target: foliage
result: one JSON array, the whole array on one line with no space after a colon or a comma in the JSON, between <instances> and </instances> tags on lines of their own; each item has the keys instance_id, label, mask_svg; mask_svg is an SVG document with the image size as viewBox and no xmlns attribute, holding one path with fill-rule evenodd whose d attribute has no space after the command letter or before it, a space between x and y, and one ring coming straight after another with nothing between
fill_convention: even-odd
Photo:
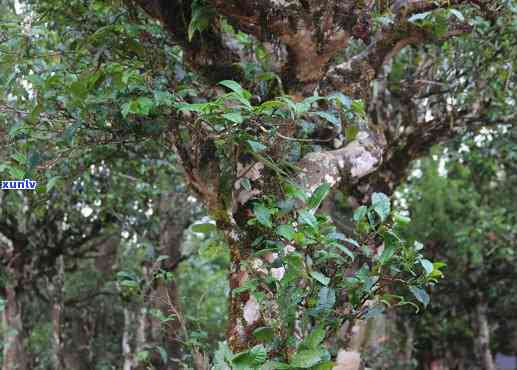
<instances>
[{"instance_id":1,"label":"foliage","mask_svg":"<svg viewBox=\"0 0 517 370\"><path fill-rule=\"evenodd\" d=\"M341 326L342 321L370 318L383 312L384 307L410 305L419 310L415 301L427 306L429 297L423 288L436 282L441 275L441 264L434 264L422 256L420 243L407 243L397 235L401 226L407 224L407 219L392 213L389 198L378 192L372 198L372 206L358 208L354 215L358 233L358 240L351 239L336 231L329 217L315 211L330 189L327 184L322 185L310 196L287 182L286 187L286 198L277 204L270 199L255 203L254 216L248 223L259 226L261 235L253 242L255 258L250 258L248 263L253 264L257 273L240 288L234 291L234 295L249 291L259 303L267 304L269 298L261 287L265 284L278 295L280 320L269 322L270 326L257 328L254 333L260 344L247 351L232 355L227 347L221 347L215 357L220 359L219 367L227 366L250 368L325 368L329 366L330 354L323 341ZM297 348L290 358L289 363L267 362L262 353L264 347L270 352L282 345L278 332L293 332L295 327L307 333L302 341L297 341L294 334L288 337L288 345ZM306 206L296 210L291 207L296 196L302 198ZM261 264L260 256L271 256L266 264ZM296 309L303 305L306 309L298 316ZM345 302L341 300L345 291L347 297ZM356 271L352 269L353 265L361 267Z\"/></svg>"},{"instance_id":2,"label":"foliage","mask_svg":"<svg viewBox=\"0 0 517 370\"><path fill-rule=\"evenodd\" d=\"M483 302L488 302L490 320L494 326L501 322L501 329L506 326L514 300L514 291L511 283L514 279L515 263L515 191L514 161L516 148L514 134L504 137L505 128L499 128L499 132L495 130L476 137L467 137L455 144L463 148L460 155L443 148L436 150L436 157L424 160L419 167L421 175L412 179L403 193L408 202L414 223L403 233L426 241L428 255L446 262L445 274L449 277L434 288L433 295L435 299L426 313L415 322L419 352L416 356L422 356L422 352L431 347L435 353L445 355L452 351L455 355L473 359L469 367L479 366L480 360L476 360L477 353L473 352L478 330L475 321L475 306ZM492 348L493 352L512 353L506 345L512 337L503 330L493 331Z\"/></svg>"}]
</instances>

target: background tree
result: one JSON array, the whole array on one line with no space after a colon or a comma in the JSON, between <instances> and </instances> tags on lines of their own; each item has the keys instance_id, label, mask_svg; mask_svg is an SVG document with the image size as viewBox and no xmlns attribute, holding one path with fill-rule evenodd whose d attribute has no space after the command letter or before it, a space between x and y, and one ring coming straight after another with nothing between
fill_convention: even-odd
<instances>
[{"instance_id":1,"label":"background tree","mask_svg":"<svg viewBox=\"0 0 517 370\"><path fill-rule=\"evenodd\" d=\"M515 197L515 133L503 136L497 131L487 131L483 135L471 136L456 142L454 146L462 148L459 154L451 149L438 151L433 159L428 159L420 166L421 176L413 178L405 189L414 223L408 231L413 236L425 241L433 258L443 260L447 265L445 272L449 278L437 286L433 292L436 299L422 318L416 321L416 339L419 361L429 354L437 358L445 358L449 367L460 366L464 368L495 368L493 357L496 352L513 354L512 337L503 329L510 326L515 319L512 311L505 311L513 301L514 293L511 282L515 279L515 210L513 206Z\"/></svg>"}]
</instances>

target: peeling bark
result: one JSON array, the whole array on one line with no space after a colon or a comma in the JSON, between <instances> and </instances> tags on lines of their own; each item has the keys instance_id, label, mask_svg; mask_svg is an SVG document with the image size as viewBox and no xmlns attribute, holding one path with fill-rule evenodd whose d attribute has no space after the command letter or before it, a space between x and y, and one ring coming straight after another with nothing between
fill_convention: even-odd
<instances>
[{"instance_id":1,"label":"peeling bark","mask_svg":"<svg viewBox=\"0 0 517 370\"><path fill-rule=\"evenodd\" d=\"M332 151L318 152L308 153L297 165L301 170L299 176L299 181L301 185L310 191L315 190L317 186L325 182L331 185L339 184L344 181L351 182L355 182L376 170L382 162L382 155L384 147L384 141L382 137L364 132L360 132L355 140L348 144L344 148Z\"/></svg>"}]
</instances>

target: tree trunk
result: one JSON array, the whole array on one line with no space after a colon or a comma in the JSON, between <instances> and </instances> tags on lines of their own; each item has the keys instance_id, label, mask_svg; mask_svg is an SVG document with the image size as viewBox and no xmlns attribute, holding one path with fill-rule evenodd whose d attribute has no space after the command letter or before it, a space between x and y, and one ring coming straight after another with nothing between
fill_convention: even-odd
<instances>
[{"instance_id":1,"label":"tree trunk","mask_svg":"<svg viewBox=\"0 0 517 370\"><path fill-rule=\"evenodd\" d=\"M3 370L26 370L28 366L27 362L28 358L25 352L23 343L25 335L23 324L22 295L23 293L23 274L25 262L22 254L13 253L13 249L8 252L8 258L5 265L5 270L7 278L6 285L4 289L5 295L5 305L3 313L3 331L4 335L3 352ZM23 242L14 243L14 251L22 250ZM6 247L0 243L0 248Z\"/></svg>"},{"instance_id":2,"label":"tree trunk","mask_svg":"<svg viewBox=\"0 0 517 370\"><path fill-rule=\"evenodd\" d=\"M134 318L129 308L125 307L124 310L124 324L122 340L122 353L124 361L123 364L123 370L132 370L133 366L133 354L131 349L132 327L133 327L132 323Z\"/></svg>"},{"instance_id":3,"label":"tree trunk","mask_svg":"<svg viewBox=\"0 0 517 370\"><path fill-rule=\"evenodd\" d=\"M135 315L136 332L135 333L135 344L133 354L133 365L135 369L142 369L142 370L146 368L146 362L151 358L146 358L142 361L138 361L134 356L145 351L147 346L151 346L152 342L149 341L148 334L150 326L150 320L148 314L148 310L145 304L138 308ZM149 352L149 356L153 355Z\"/></svg>"},{"instance_id":4,"label":"tree trunk","mask_svg":"<svg viewBox=\"0 0 517 370\"><path fill-rule=\"evenodd\" d=\"M3 362L2 370L27 370L27 357L23 347L23 341L24 335L21 304L20 301L20 294L15 287L9 286L5 288L5 296L6 300L3 315L4 337Z\"/></svg>"},{"instance_id":5,"label":"tree trunk","mask_svg":"<svg viewBox=\"0 0 517 370\"><path fill-rule=\"evenodd\" d=\"M490 348L490 330L488 320L488 306L486 302L479 302L476 307L476 319L478 330L478 354L481 359L483 369L488 370L496 370L492 354Z\"/></svg>"},{"instance_id":6,"label":"tree trunk","mask_svg":"<svg viewBox=\"0 0 517 370\"><path fill-rule=\"evenodd\" d=\"M63 351L64 347L64 343L62 333L62 326L61 326L63 314L64 284L64 265L63 256L59 256L56 261L56 273L49 283L49 291L51 299L52 338L52 354L51 356L53 365L55 369L65 369L64 360L64 355Z\"/></svg>"},{"instance_id":7,"label":"tree trunk","mask_svg":"<svg viewBox=\"0 0 517 370\"><path fill-rule=\"evenodd\" d=\"M150 357L148 360L156 370L176 370L182 356L180 336L180 324L177 318L163 322L161 318L174 317L179 310L178 289L175 279L164 275L156 275L160 270L169 273L174 271L181 259L181 249L183 232L190 222L190 214L187 200L188 194L171 191L161 193L159 206L160 226L160 232L158 236L158 246L157 255L168 257L162 261L157 263L144 262L142 266L146 289L144 291L144 301L135 313L127 312L126 315L134 316L136 330L134 334L135 341L133 355L143 350L149 350ZM128 338L132 335L128 332L123 347L130 351ZM132 367L140 368L144 364L137 364L134 355L131 363ZM150 314L153 309L158 310L161 317ZM161 352L162 348L167 354L167 359L162 358ZM126 354L124 358L130 358Z\"/></svg>"},{"instance_id":8,"label":"tree trunk","mask_svg":"<svg viewBox=\"0 0 517 370\"><path fill-rule=\"evenodd\" d=\"M67 312L67 316L66 321L68 325L65 343L64 356L65 367L68 369L81 370L90 370L93 366L90 359L94 358L89 345L90 335L85 335L85 331L84 326L86 325L85 318L81 315L80 311L70 308ZM105 312L103 306L101 309L101 314Z\"/></svg>"},{"instance_id":9,"label":"tree trunk","mask_svg":"<svg viewBox=\"0 0 517 370\"><path fill-rule=\"evenodd\" d=\"M404 328L406 336L406 339L404 349L404 365L409 367L411 365L413 357L414 342L415 332L414 326L408 321L404 321Z\"/></svg>"},{"instance_id":10,"label":"tree trunk","mask_svg":"<svg viewBox=\"0 0 517 370\"><path fill-rule=\"evenodd\" d=\"M190 222L190 212L186 208L188 194L171 191L162 193L159 206L160 214L160 227L159 254L169 257L162 264L162 269L168 272L173 272L177 267L181 259L181 249L183 233ZM163 370L172 370L176 368L181 358L180 324L177 319L169 321L165 324L154 318L152 321L152 334L155 341L164 347L170 360L165 363L161 363L158 369ZM174 278L166 280L160 277L155 283L155 287L152 293L152 301L153 307L159 310L164 317L174 316L175 309L180 312L178 287Z\"/></svg>"}]
</instances>

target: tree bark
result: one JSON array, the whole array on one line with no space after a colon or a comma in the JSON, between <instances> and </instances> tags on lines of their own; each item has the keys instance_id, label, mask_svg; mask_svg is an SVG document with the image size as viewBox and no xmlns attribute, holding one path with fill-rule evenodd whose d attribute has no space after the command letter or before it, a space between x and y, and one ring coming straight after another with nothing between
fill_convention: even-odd
<instances>
[{"instance_id":1,"label":"tree bark","mask_svg":"<svg viewBox=\"0 0 517 370\"><path fill-rule=\"evenodd\" d=\"M24 334L21 304L21 294L15 287L9 286L5 288L5 296L6 300L3 315L4 337L3 364L2 368L5 370L27 370L27 358L23 344Z\"/></svg>"},{"instance_id":2,"label":"tree bark","mask_svg":"<svg viewBox=\"0 0 517 370\"><path fill-rule=\"evenodd\" d=\"M124 324L122 340L122 353L124 361L123 362L123 370L133 370L133 355L131 347L131 343L133 328L133 324L134 318L129 308L125 307L124 310Z\"/></svg>"},{"instance_id":3,"label":"tree bark","mask_svg":"<svg viewBox=\"0 0 517 370\"><path fill-rule=\"evenodd\" d=\"M409 321L405 321L404 324L404 329L406 337L406 339L404 347L404 365L409 367L412 363L413 357L415 330L413 326Z\"/></svg>"},{"instance_id":4,"label":"tree bark","mask_svg":"<svg viewBox=\"0 0 517 370\"><path fill-rule=\"evenodd\" d=\"M479 302L476 307L476 321L478 329L478 354L481 358L482 364L483 369L488 370L496 370L493 357L490 348L490 329L488 319L488 306L486 302Z\"/></svg>"},{"instance_id":5,"label":"tree bark","mask_svg":"<svg viewBox=\"0 0 517 370\"><path fill-rule=\"evenodd\" d=\"M25 265L22 253L16 253L23 246L25 241L16 239L13 243L13 248L3 244L0 239L0 248L5 255L5 270L7 277L6 285L4 289L5 305L2 317L4 338L3 359L3 364L2 369L7 370L26 370L28 357L24 348L24 343L25 334L23 324L22 298L23 294L23 270Z\"/></svg>"},{"instance_id":6,"label":"tree bark","mask_svg":"<svg viewBox=\"0 0 517 370\"><path fill-rule=\"evenodd\" d=\"M163 256L168 257L160 262L151 263L147 261L143 263L142 268L146 287L143 293L144 301L137 309L136 313L127 312L128 317L134 314L135 326L135 331L134 335L127 333L125 343L123 347L130 351L129 337L134 337L134 354L146 349L150 352L149 361L156 370L175 370L181 361L182 353L180 326L176 313L180 311L179 302L178 287L175 280L169 277L157 276L158 272L172 273L176 268L181 260L181 249L183 233L190 222L191 214L189 210L191 206L187 204L188 193L171 191L162 193L159 201L158 212L160 219L159 235L155 236L158 241L157 256ZM151 310L157 310L162 318L174 317L174 319L163 322L160 317L151 314ZM158 346L168 354L165 362L159 351ZM132 365L127 365L139 368L142 364L137 364L133 356Z\"/></svg>"},{"instance_id":7,"label":"tree bark","mask_svg":"<svg viewBox=\"0 0 517 370\"><path fill-rule=\"evenodd\" d=\"M49 283L49 292L51 299L51 309L52 331L52 354L51 356L53 365L55 369L65 369L63 348L64 344L62 329L63 306L64 292L64 263L62 254L56 261L56 273Z\"/></svg>"},{"instance_id":8,"label":"tree bark","mask_svg":"<svg viewBox=\"0 0 517 370\"><path fill-rule=\"evenodd\" d=\"M162 193L159 206L160 216L160 227L159 254L169 257L162 264L162 269L168 272L173 272L177 267L181 259L181 248L183 240L183 233L190 222L191 214L188 205L188 193L170 191ZM158 343L162 344L168 355L169 359L165 364L162 363L158 368L162 370L172 370L178 366L177 363L181 360L182 348L180 337L180 325L177 319L168 321L165 325L154 318L152 322L153 328L153 336ZM181 311L179 304L179 293L177 284L174 278L167 280L160 278L156 282L151 299L154 308L158 309L164 317L174 316L174 311L170 309L172 304L177 311Z\"/></svg>"}]
</instances>

